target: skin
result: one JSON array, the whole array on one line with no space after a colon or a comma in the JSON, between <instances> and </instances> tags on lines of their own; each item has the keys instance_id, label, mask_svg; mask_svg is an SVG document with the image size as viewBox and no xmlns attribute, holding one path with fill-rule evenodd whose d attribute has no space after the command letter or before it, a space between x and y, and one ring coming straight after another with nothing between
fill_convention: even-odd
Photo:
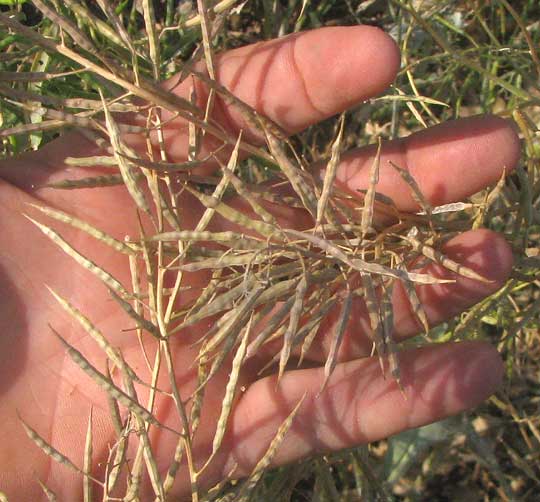
<instances>
[{"instance_id":1,"label":"skin","mask_svg":"<svg viewBox=\"0 0 540 502\"><path fill-rule=\"evenodd\" d=\"M120 239L138 234L133 203L123 187L66 191L47 189L44 183L96 173L64 166L64 157L96 155L96 147L72 132L36 152L0 162L0 292L0 445L0 488L15 500L39 500L44 497L34 479L41 479L63 500L81 499L81 477L50 461L26 436L15 412L57 448L81 466L88 413L93 408L95 473L98 477L114 435L104 394L70 359L48 327L48 322L102 371L105 357L92 340L64 313L43 285L48 285L79 308L121 349L134 370L145 379L149 377L133 331L123 331L133 325L97 280L49 241L22 213L27 214L56 228L70 244L129 286L128 261L78 231L45 218L26 204L37 201L63 210L85 220ZM322 370L338 308L323 325L303 368L287 371L278 387L275 375L256 376L268 360L270 349L252 358L240 377L245 389L233 409L223 447L200 481L204 487L216 482L237 465L236 477L248 474L269 444L278 427L302 396L306 395L289 435L275 457L275 466L318 452L343 448L382 438L477 406L499 387L504 369L497 351L484 342L461 342L407 350L400 354L405 400L393 380L383 378L377 359L369 356L371 348L365 306L356 299L337 366L324 392L318 396L324 376ZM226 87L292 134L382 92L393 81L399 66L399 51L389 36L372 27L336 27L317 30L231 51L218 57L219 79ZM511 124L500 118L485 116L451 122L384 145L379 190L392 197L401 210L417 210L408 188L387 164L388 159L411 171L428 200L437 205L457 201L499 180L503 169L512 170L520 157L519 142ZM487 284L459 277L455 283L417 288L432 326L455 315L495 291L506 281L512 266L511 250L501 236L484 229L455 236L446 246L447 255L493 280ZM208 387L202 420L194 446L195 459L203 462L210 449L226 380L226 369ZM172 342L177 381L184 398L195 388L193 362L197 349L190 346L210 325L206 320ZM347 151L338 170L338 180L351 191L366 187L374 147ZM402 288L394 288L395 338L405 339L421 329L412 315ZM176 120L165 132L170 160L184 160L186 147L185 124ZM170 433L155 429L151 435L159 466L167 467L177 439ZM269 207L286 227L307 228L310 223L305 213L288 208ZM234 134L245 126L239 114L218 101L214 116ZM160 422L180 428L171 400L160 399L155 414ZM201 206L185 194L180 200L187 228L195 226ZM173 491L182 498L190 492L185 466ZM205 285L207 272L187 275L194 289ZM143 139L131 136L125 139L135 148L144 148ZM212 224L213 231L231 227L217 217ZM455 279L452 274L435 266L427 271ZM188 81L174 91L186 96L192 83ZM196 83L200 103L206 98L203 84ZM261 141L255 131L244 131L254 143ZM141 403L145 403L146 389L137 387ZM148 339L146 347L152 357L156 347Z\"/></svg>"}]
</instances>

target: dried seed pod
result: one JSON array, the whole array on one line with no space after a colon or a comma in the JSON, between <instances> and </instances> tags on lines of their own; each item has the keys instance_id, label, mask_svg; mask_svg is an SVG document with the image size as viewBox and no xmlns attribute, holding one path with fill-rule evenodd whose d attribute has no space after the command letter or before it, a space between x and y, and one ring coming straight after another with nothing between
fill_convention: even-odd
<instances>
[{"instance_id":1,"label":"dried seed pod","mask_svg":"<svg viewBox=\"0 0 540 502\"><path fill-rule=\"evenodd\" d=\"M331 149L331 156L326 167L322 191L317 203L316 228L320 227L324 218L327 206L332 190L341 156L340 152L343 136L345 118L345 114L342 114L340 121L337 135Z\"/></svg>"},{"instance_id":2,"label":"dried seed pod","mask_svg":"<svg viewBox=\"0 0 540 502\"><path fill-rule=\"evenodd\" d=\"M84 356L72 346L51 327L51 329L67 350L68 354L77 365L86 373L90 376L95 383L128 409L136 416L138 416L146 422L150 424L164 428L176 434L179 433L158 422L152 414L114 384L111 380L94 368Z\"/></svg>"},{"instance_id":3,"label":"dried seed pod","mask_svg":"<svg viewBox=\"0 0 540 502\"><path fill-rule=\"evenodd\" d=\"M127 297L131 296L121 284L110 274L82 255L68 244L59 234L47 226L40 223L28 216L23 214L26 218L36 225L40 230L56 244L67 254L77 262L97 277L111 289L121 296Z\"/></svg>"},{"instance_id":4,"label":"dried seed pod","mask_svg":"<svg viewBox=\"0 0 540 502\"><path fill-rule=\"evenodd\" d=\"M246 502L250 499L248 498L266 470L270 465L279 447L282 443L287 433L291 427L296 416L305 398L305 394L286 419L280 426L263 457L259 461L246 481L244 482L236 500L239 502Z\"/></svg>"},{"instance_id":5,"label":"dried seed pod","mask_svg":"<svg viewBox=\"0 0 540 502\"><path fill-rule=\"evenodd\" d=\"M303 311L304 299L308 286L308 276L304 275L300 280L296 288L294 302L289 314L289 324L286 332L283 338L283 345L280 356L278 379L278 383L283 374L291 352L293 341L297 331L301 315Z\"/></svg>"},{"instance_id":6,"label":"dried seed pod","mask_svg":"<svg viewBox=\"0 0 540 502\"><path fill-rule=\"evenodd\" d=\"M376 153L370 169L369 182L368 189L364 198L364 204L362 212L361 225L361 237L364 238L372 226L374 211L374 205L376 190L376 186L379 180L380 157L381 149L381 140L379 136L378 140L378 144Z\"/></svg>"},{"instance_id":7,"label":"dried seed pod","mask_svg":"<svg viewBox=\"0 0 540 502\"><path fill-rule=\"evenodd\" d=\"M337 321L332 336L332 340L325 365L324 369L325 379L321 388L321 392L325 389L329 379L337 363L337 358L349 319L352 305L353 294L349 287L345 298Z\"/></svg>"},{"instance_id":8,"label":"dried seed pod","mask_svg":"<svg viewBox=\"0 0 540 502\"><path fill-rule=\"evenodd\" d=\"M419 252L427 258L441 265L449 270L458 274L464 277L486 283L492 283L493 281L481 275L465 265L460 264L449 258L442 253L427 245L421 242L417 239L411 236L399 236L404 240L408 241L412 246L415 251Z\"/></svg>"}]
</instances>

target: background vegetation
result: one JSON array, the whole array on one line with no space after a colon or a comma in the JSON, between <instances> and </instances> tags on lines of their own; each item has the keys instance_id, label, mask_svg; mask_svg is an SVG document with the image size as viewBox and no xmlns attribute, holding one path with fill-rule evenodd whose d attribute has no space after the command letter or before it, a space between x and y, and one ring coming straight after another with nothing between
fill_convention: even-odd
<instances>
[{"instance_id":1,"label":"background vegetation","mask_svg":"<svg viewBox=\"0 0 540 502\"><path fill-rule=\"evenodd\" d=\"M252 495L252 500L334 501L365 500L428 501L537 500L540 483L540 367L539 320L540 140L540 4L535 0L512 1L500 0L393 0L389 1L321 0L252 0L220 3L228 8L214 18L221 26L210 38L213 52L320 26L370 24L382 27L396 39L402 49L402 71L385 99L372 100L347 113L342 148L376 142L378 137L393 138L449 119L481 113L493 113L516 120L523 142L523 157L518 170L510 175L497 190L479 194L471 202L484 203L488 193L494 194L480 216L472 210L460 216L474 225L483 224L506 235L514 250L517 265L506 287L461 316L429 332L432 340L488 338L500 350L506 365L505 388L473 412L350 451L312 459L264 474ZM29 35L0 25L0 122L1 152L5 157L39 147L57 135L59 130L92 118L80 112L73 100L95 100L99 88L109 97L119 94L115 84L93 73L74 71L80 66L65 55L27 42ZM201 51L202 32L200 22L193 22L198 8L189 1L165 0L154 2L159 38L160 64L145 56L133 60L125 42L95 2L53 0L46 2L0 0L2 12L13 14L24 25L49 38L59 40L59 23L39 11L44 4L72 22L102 54L125 65L136 64L142 76L165 78L183 69L181 63ZM336 132L336 118L311 128L294 139L295 149L308 162L328 157ZM120 0L109 3L136 48L146 47L149 38L140 1ZM268 165L253 159L243 166L246 181L268 175ZM234 487L229 487L217 499L227 500L227 490L234 501Z\"/></svg>"}]
</instances>

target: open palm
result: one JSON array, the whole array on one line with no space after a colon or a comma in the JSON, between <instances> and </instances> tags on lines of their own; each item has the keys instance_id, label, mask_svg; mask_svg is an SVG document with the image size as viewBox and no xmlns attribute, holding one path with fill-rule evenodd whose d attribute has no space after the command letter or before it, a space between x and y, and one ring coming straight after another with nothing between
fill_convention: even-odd
<instances>
[{"instance_id":1,"label":"open palm","mask_svg":"<svg viewBox=\"0 0 540 502\"><path fill-rule=\"evenodd\" d=\"M72 132L38 151L0 163L0 292L0 419L0 488L17 500L37 500L43 495L34 479L39 477L63 499L74 500L80 498L81 477L46 457L27 439L16 411L49 442L81 466L88 413L93 405L95 473L98 478L115 435L104 393L73 363L48 327L49 323L102 371L106 357L82 329L61 309L44 285L51 287L87 315L123 354L138 374L147 377L146 366L128 316L122 312L99 281L56 247L22 213L42 221L44 216L27 204L38 201L76 216L120 239L138 235L135 207L124 187L62 191L44 187L45 183L96 173L66 167L64 157L96 155L96 146ZM331 342L327 336L338 313L330 313L301 369L287 371L277 387L274 375L257 377L271 353L261 352L244 367L240 380L245 390L235 405L223 446L201 482L208 485L222 478L236 465L235 477L248 474L269 444L278 427L303 395L307 394L288 437L274 460L278 465L318 451L333 450L371 441L448 416L478 404L497 388L503 371L497 352L485 343L453 343L405 351L400 355L407 400L403 399L395 382L383 378L371 348L365 307L359 298L354 303L337 366L324 393L318 395L324 376L322 369ZM218 58L219 80L231 91L292 134L383 91L392 82L399 66L399 54L390 37L371 27L325 28L232 51ZM391 197L402 211L418 210L404 182L387 164L387 159L409 169L427 198L436 205L460 200L491 184L516 165L519 155L519 142L509 123L494 117L478 117L448 123L383 145L379 191ZM508 276L512 263L511 251L501 236L481 230L457 236L447 244L445 254L492 279L489 284L459 277L455 283L419 287L418 292L432 326L456 314L498 289ZM131 282L126 259L73 228L53 224L70 244L128 286ZM210 451L227 379L227 364L221 375L216 375L209 385L194 448L196 460L204 461ZM184 399L196 388L196 348L191 345L209 326L205 320L172 345L179 388ZM350 190L365 188L375 149L369 146L343 154L337 177ZM395 337L403 339L421 330L400 287L394 289ZM173 160L186 159L187 124L175 120L166 130L167 152ZM255 142L261 141L237 113L218 100L214 115L233 135L244 127L244 136ZM151 436L160 468L166 468L174 452L176 438L168 431L154 430ZM284 227L308 228L312 223L304 211L269 205ZM194 227L203 209L199 202L184 193L181 200L185 227ZM170 400L159 401L155 414L160 422L179 429ZM189 478L184 467L173 490L180 495L189 493ZM208 280L207 272L190 275L194 292ZM217 217L212 222L213 231L230 227ZM191 80L174 91L187 97ZM202 104L205 99L204 85L199 82L197 95ZM151 356L157 348L148 341L146 348ZM136 149L140 138L127 138ZM145 403L145 388L140 388L141 403ZM450 273L430 267L441 277Z\"/></svg>"}]
</instances>

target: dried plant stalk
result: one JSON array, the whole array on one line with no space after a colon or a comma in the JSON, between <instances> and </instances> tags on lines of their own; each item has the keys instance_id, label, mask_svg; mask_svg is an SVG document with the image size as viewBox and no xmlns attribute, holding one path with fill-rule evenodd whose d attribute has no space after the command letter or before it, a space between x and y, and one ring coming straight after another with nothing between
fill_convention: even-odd
<instances>
[{"instance_id":1,"label":"dried plant stalk","mask_svg":"<svg viewBox=\"0 0 540 502\"><path fill-rule=\"evenodd\" d=\"M469 279L489 282L480 274L446 257L437 246L452 233L468 229L475 212L474 228L480 227L488 211L498 218L505 209L521 211L513 231L529 241L528 225L534 223L534 196L540 184L534 165L517 170L521 191L503 175L481 204L453 203L433 208L410 172L390 163L409 188L420 210L417 214L401 213L391 199L377 192L381 152L380 137L370 170L367 190L352 194L335 184L344 138L344 115L340 118L323 180L314 180L280 127L234 95L218 81L214 51L216 36L228 17L216 15L231 8L238 0L197 1L198 15L173 27L177 15L172 0L163 3L168 16L164 23L151 0L134 1L131 15L104 0L97 1L107 21L78 0L68 0L55 11L56 0L35 0L36 6L59 27L43 35L18 21L16 15L0 13L0 23L18 38L14 49L22 54L21 72L0 72L0 92L15 112L38 117L27 124L2 129L0 136L41 133L73 125L102 151L102 155L65 159L66 165L96 170L97 176L64 180L45 185L58 189L77 189L124 185L138 210L150 216L138 235L123 242L69 214L37 204L32 206L51 218L71 226L117 252L128 256L133 287L132 294L114 277L72 247L58 232L31 219L34 224L66 253L103 282L120 308L132 319L152 378L150 385L143 383L107 339L77 308L51 290L62 307L93 338L109 359L103 375L62 338L69 355L106 393L117 442L110 448L103 499L112 501L125 474L127 485L124 500L138 500L144 476L148 476L158 501L169 497L182 462L191 476L193 501L217 497L222 485L209 494L199 493L200 459L193 458L192 442L199 426L207 383L230 363L221 410L208 464L220 451L235 402L243 364L263 347L269 363L261 372L277 366L277 381L283 376L293 351L299 351L299 367L316 345L321 326L332 309L339 309L324 367L323 392L336 366L354 301L363 295L379 360L401 387L398 350L394 338L392 295L397 280L404 289L414 314L426 332L430 326L415 285L455 282L410 270L432 262ZM158 392L173 399L183 430L177 436L174 457L162 474L149 438L152 426L157 426ZM161 42L180 30L199 25L202 41L190 60L182 62L179 83L189 76L194 83L188 99L171 84L162 85L163 75L181 67L179 61L165 60L169 48ZM184 401L178 388L172 337L191 336L195 324L215 316L206 328L200 328L195 344L197 373L196 391ZM231 489L223 500L248 500L297 413L299 404L280 428L264 457L240 489ZM231 134L211 117L216 98L224 106L239 114L252 133L262 132L270 152L246 142L246 134ZM406 70L413 92L378 99L405 104L421 124L438 119L428 105L444 103L419 95L412 73ZM81 73L89 80L87 91L101 90L100 101L69 88L67 98L44 91L47 79L69 84ZM280 206L311 213L312 229L280 228ZM187 159L170 155L167 142L179 119L188 136ZM92 500L91 483L92 436L90 415L83 464L83 499ZM258 185L263 177L246 171L240 160L248 152L265 161L264 172L276 171L274 180ZM197 222L179 206L182 191L189 191L204 207ZM530 151L534 152L534 130L525 112L517 107L514 113ZM336 488L320 462L316 482L323 495L336 496ZM486 313L488 302L472 309L455 331L459 332ZM54 460L70 462L31 431L30 435ZM146 151L131 149L126 134L145 135ZM133 383L146 385L150 390L146 406L140 405ZM150 333L157 351L151 363L142 340ZM513 93L517 88L489 72L482 75ZM164 393L155 386L165 371L172 391ZM198 110L196 85L206 96L206 110ZM526 26L506 0L502 2L523 31ZM122 389L110 377L115 365L124 380ZM137 38L134 21L143 18L144 36ZM18 61L18 54L0 54L0 63ZM508 203L505 208L493 207L504 191ZM218 231L223 219L236 231ZM211 276L206 284L191 280L207 273ZM221 165L216 175L207 175L208 166ZM517 330L533 313L525 309ZM532 282L529 270L516 277ZM404 10L415 16L415 10L399 1ZM139 267L144 265L146 274L139 283ZM53 64L36 64L45 55ZM225 167L222 162L223 153L231 150ZM230 199L233 190L245 204ZM525 30L523 34L530 48L532 37ZM206 70L197 61L204 53ZM126 418L121 417L119 405L126 408ZM112 43L101 51L103 38ZM281 187L293 188L285 196ZM128 456L128 445L136 454ZM352 289L361 277L362 285Z\"/></svg>"},{"instance_id":2,"label":"dried plant stalk","mask_svg":"<svg viewBox=\"0 0 540 502\"><path fill-rule=\"evenodd\" d=\"M48 501L51 502L57 502L58 498L57 495L40 480L38 478L38 482ZM1 491L0 494L0 501L3 502L9 502L7 496L5 496Z\"/></svg>"},{"instance_id":3,"label":"dried plant stalk","mask_svg":"<svg viewBox=\"0 0 540 502\"><path fill-rule=\"evenodd\" d=\"M89 416L86 436L84 453L83 468L83 472L90 473L92 470L93 440L92 427L92 410L91 408ZM83 498L84 502L93 502L93 486L91 481L88 476L83 476Z\"/></svg>"}]
</instances>

